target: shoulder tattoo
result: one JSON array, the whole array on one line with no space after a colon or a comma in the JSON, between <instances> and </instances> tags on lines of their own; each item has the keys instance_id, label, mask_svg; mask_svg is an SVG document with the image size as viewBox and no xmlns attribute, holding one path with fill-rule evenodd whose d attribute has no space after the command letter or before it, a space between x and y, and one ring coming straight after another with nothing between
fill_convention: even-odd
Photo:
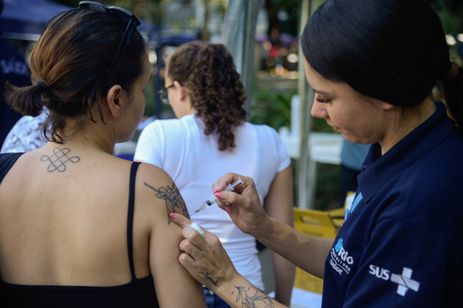
<instances>
[{"instance_id":1,"label":"shoulder tattoo","mask_svg":"<svg viewBox=\"0 0 463 308\"><path fill-rule=\"evenodd\" d=\"M80 161L80 157L76 155L70 155L71 149L69 148L59 148L57 147L53 149L53 155L42 155L40 159L48 163L47 171L51 173L56 171L61 172L65 172L69 163L77 163Z\"/></svg>"},{"instance_id":2,"label":"shoulder tattoo","mask_svg":"<svg viewBox=\"0 0 463 308\"><path fill-rule=\"evenodd\" d=\"M144 181L144 185L154 191L157 198L165 201L165 205L166 207L167 213L175 212L183 215L190 219L189 214L183 199L177 187L173 182L171 186L168 185L157 188L145 182ZM167 217L168 225L172 222L168 216Z\"/></svg>"}]
</instances>

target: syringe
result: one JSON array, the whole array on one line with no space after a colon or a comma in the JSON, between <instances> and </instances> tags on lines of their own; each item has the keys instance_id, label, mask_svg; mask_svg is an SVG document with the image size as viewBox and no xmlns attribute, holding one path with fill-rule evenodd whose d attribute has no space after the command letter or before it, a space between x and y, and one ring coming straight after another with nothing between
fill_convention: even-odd
<instances>
[{"instance_id":1,"label":"syringe","mask_svg":"<svg viewBox=\"0 0 463 308\"><path fill-rule=\"evenodd\" d=\"M195 214L203 210L204 209L209 207L217 203L217 200L215 196L212 196L212 197L205 201L193 214ZM236 186L244 183L241 179L242 178L238 178L237 180L230 184L228 184L224 190L225 191L233 191Z\"/></svg>"}]
</instances>

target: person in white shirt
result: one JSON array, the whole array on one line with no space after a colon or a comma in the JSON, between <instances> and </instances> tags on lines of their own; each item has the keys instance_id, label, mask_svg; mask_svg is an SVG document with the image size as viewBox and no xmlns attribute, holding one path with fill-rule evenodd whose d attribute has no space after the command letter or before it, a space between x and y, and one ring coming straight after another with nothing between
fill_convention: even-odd
<instances>
[{"instance_id":1,"label":"person in white shirt","mask_svg":"<svg viewBox=\"0 0 463 308\"><path fill-rule=\"evenodd\" d=\"M275 130L265 125L257 125L246 122L246 113L243 108L245 94L233 61L232 57L223 45L197 41L181 45L169 58L164 89L160 91L161 98L170 103L177 119L158 120L146 127L142 132L138 141L134 159L153 164L163 169L171 176L178 187L185 201L192 220L218 236L237 270L259 288L264 289L261 266L258 258L255 239L239 230L233 223L227 214L216 206L211 206L195 213L207 199L213 198L212 183L225 172L231 171L252 177L255 181L261 202L269 215L289 225L293 225L293 180L289 157ZM275 282L275 298L281 302L289 305L294 278L294 266L275 253L272 257ZM205 288L206 301L209 307L224 307L225 302Z\"/></svg>"},{"instance_id":2,"label":"person in white shirt","mask_svg":"<svg viewBox=\"0 0 463 308\"><path fill-rule=\"evenodd\" d=\"M5 139L1 148L0 153L15 152L28 152L37 149L46 144L47 140L44 136L44 125L48 115L47 110L43 110L38 116L23 115L16 123L9 132Z\"/></svg>"}]
</instances>

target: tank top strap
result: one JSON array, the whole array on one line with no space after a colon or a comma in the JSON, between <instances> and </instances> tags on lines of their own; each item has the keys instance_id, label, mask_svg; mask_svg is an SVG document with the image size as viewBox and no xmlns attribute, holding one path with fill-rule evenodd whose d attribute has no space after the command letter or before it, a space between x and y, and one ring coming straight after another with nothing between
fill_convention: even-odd
<instances>
[{"instance_id":1,"label":"tank top strap","mask_svg":"<svg viewBox=\"0 0 463 308\"><path fill-rule=\"evenodd\" d=\"M134 209L135 191L135 187L136 175L140 162L132 162L130 171L129 192L128 206L127 227L127 243L129 263L131 276L131 280L132 282L136 280L135 270L134 266L133 247L133 225Z\"/></svg>"},{"instance_id":2,"label":"tank top strap","mask_svg":"<svg viewBox=\"0 0 463 308\"><path fill-rule=\"evenodd\" d=\"M0 154L0 183L1 183L3 179L9 171L16 161L23 153L2 153L4 154Z\"/></svg>"}]
</instances>

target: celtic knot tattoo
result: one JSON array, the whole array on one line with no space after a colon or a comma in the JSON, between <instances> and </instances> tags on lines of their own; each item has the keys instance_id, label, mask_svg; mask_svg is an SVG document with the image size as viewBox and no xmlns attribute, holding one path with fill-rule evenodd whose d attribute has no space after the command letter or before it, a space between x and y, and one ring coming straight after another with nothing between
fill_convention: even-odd
<instances>
[{"instance_id":1,"label":"celtic knot tattoo","mask_svg":"<svg viewBox=\"0 0 463 308\"><path fill-rule=\"evenodd\" d=\"M53 151L53 155L50 156L46 155L41 156L41 161L47 161L50 163L47 169L48 172L55 172L53 171L63 172L67 170L67 165L65 165L69 162L74 163L74 164L80 161L80 157L78 156L69 156L70 151L72 151L68 148L54 148Z\"/></svg>"},{"instance_id":2,"label":"celtic knot tattoo","mask_svg":"<svg viewBox=\"0 0 463 308\"><path fill-rule=\"evenodd\" d=\"M235 286L237 292L236 303L241 303L241 306L246 308L251 307L256 307L256 305L259 301L265 305L262 307L271 308L275 306L271 298L262 291L259 293L259 289L252 287L246 288L242 286Z\"/></svg>"},{"instance_id":3,"label":"celtic knot tattoo","mask_svg":"<svg viewBox=\"0 0 463 308\"><path fill-rule=\"evenodd\" d=\"M167 212L168 213L174 212L179 213L189 218L189 214L183 199L178 189L174 183L172 183L172 186L168 186L164 187L156 188L152 186L145 182L144 185L152 190L156 193L155 196L159 199L164 199ZM172 222L168 215L167 217L168 225Z\"/></svg>"}]
</instances>

